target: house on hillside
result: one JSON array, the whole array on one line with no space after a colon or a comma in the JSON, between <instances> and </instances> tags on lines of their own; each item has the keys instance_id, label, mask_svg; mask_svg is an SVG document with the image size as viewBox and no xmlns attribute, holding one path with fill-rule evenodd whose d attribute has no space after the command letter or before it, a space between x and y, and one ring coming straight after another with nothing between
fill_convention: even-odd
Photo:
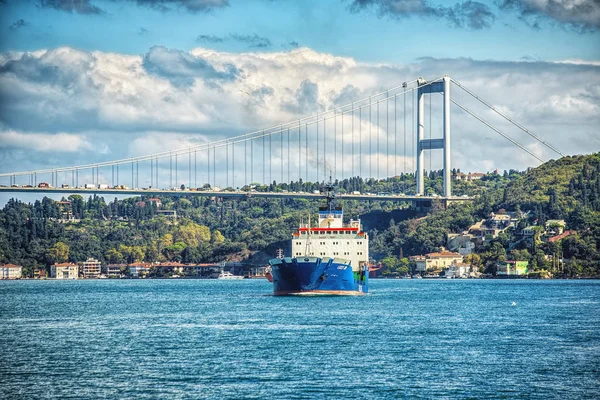
<instances>
[{"instance_id":1,"label":"house on hillside","mask_svg":"<svg viewBox=\"0 0 600 400\"><path fill-rule=\"evenodd\" d=\"M559 235L563 233L564 231L566 226L566 222L563 220L547 220L545 224L545 233L548 235Z\"/></svg>"},{"instance_id":2,"label":"house on hillside","mask_svg":"<svg viewBox=\"0 0 600 400\"><path fill-rule=\"evenodd\" d=\"M463 256L465 256L472 253L475 247L475 242L478 239L473 235L464 232L460 234L448 234L447 242L446 247L451 251L457 252Z\"/></svg>"}]
</instances>

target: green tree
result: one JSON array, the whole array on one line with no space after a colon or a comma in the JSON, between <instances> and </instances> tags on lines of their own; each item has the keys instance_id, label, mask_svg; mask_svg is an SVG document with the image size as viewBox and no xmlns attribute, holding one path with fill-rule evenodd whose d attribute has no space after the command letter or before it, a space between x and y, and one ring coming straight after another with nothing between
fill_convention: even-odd
<instances>
[{"instance_id":1,"label":"green tree","mask_svg":"<svg viewBox=\"0 0 600 400\"><path fill-rule=\"evenodd\" d=\"M47 253L47 257L48 257L51 263L62 263L68 261L70 249L66 243L58 241L60 242L55 243L52 247L48 249Z\"/></svg>"}]
</instances>

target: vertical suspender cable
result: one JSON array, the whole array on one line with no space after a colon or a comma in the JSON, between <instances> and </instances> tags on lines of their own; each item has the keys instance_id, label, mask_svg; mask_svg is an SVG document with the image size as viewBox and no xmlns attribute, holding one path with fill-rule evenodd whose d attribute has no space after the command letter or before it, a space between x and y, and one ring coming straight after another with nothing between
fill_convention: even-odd
<instances>
[{"instance_id":1,"label":"vertical suspender cable","mask_svg":"<svg viewBox=\"0 0 600 400\"><path fill-rule=\"evenodd\" d=\"M316 182L320 181L319 180L319 115L317 112L316 117L316 142L317 146L316 159ZM325 134L323 140L325 144ZM325 152L325 146L324 148L324 154Z\"/></svg>"},{"instance_id":2,"label":"vertical suspender cable","mask_svg":"<svg viewBox=\"0 0 600 400\"><path fill-rule=\"evenodd\" d=\"M359 109L359 141L358 145L359 149L359 175L362 179L362 106L360 106Z\"/></svg>"},{"instance_id":3,"label":"vertical suspender cable","mask_svg":"<svg viewBox=\"0 0 600 400\"><path fill-rule=\"evenodd\" d=\"M305 181L308 182L308 136L308 123L306 123L305 126Z\"/></svg>"},{"instance_id":4,"label":"vertical suspender cable","mask_svg":"<svg viewBox=\"0 0 600 400\"><path fill-rule=\"evenodd\" d=\"M301 125L299 120L298 122L298 181L302 180L301 179Z\"/></svg>"},{"instance_id":5,"label":"vertical suspender cable","mask_svg":"<svg viewBox=\"0 0 600 400\"><path fill-rule=\"evenodd\" d=\"M354 136L355 138L354 131L354 103L352 103L352 107L351 124L352 136L351 134L352 144L351 148L352 152L352 162L351 169L352 167L351 175L354 179L355 175L354 158L354 145L355 147L354 140Z\"/></svg>"},{"instance_id":6,"label":"vertical suspender cable","mask_svg":"<svg viewBox=\"0 0 600 400\"><path fill-rule=\"evenodd\" d=\"M380 133L380 120L379 122L380 112L379 101L377 101L377 113L376 117L377 129L376 135L377 134L376 155L376 177L378 181L379 179L379 147L380 137L379 139Z\"/></svg>"},{"instance_id":7,"label":"vertical suspender cable","mask_svg":"<svg viewBox=\"0 0 600 400\"><path fill-rule=\"evenodd\" d=\"M216 186L216 146L213 146L213 187Z\"/></svg>"},{"instance_id":8,"label":"vertical suspender cable","mask_svg":"<svg viewBox=\"0 0 600 400\"><path fill-rule=\"evenodd\" d=\"M369 178L372 178L372 108L371 97L369 97Z\"/></svg>"},{"instance_id":9,"label":"vertical suspender cable","mask_svg":"<svg viewBox=\"0 0 600 400\"><path fill-rule=\"evenodd\" d=\"M341 173L340 180L344 180L344 166L345 162L344 153L344 112L342 109L341 118Z\"/></svg>"},{"instance_id":10,"label":"vertical suspender cable","mask_svg":"<svg viewBox=\"0 0 600 400\"><path fill-rule=\"evenodd\" d=\"M389 99L388 92L386 92L386 178L390 177L389 176Z\"/></svg>"}]
</instances>

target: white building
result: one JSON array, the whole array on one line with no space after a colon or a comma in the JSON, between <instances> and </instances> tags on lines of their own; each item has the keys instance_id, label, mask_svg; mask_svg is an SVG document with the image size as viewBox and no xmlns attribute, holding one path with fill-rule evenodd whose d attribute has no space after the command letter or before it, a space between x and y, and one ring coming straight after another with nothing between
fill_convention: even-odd
<instances>
[{"instance_id":1,"label":"white building","mask_svg":"<svg viewBox=\"0 0 600 400\"><path fill-rule=\"evenodd\" d=\"M51 266L51 277L57 279L78 279L79 273L79 268L76 264L70 263L57 263Z\"/></svg>"},{"instance_id":2,"label":"white building","mask_svg":"<svg viewBox=\"0 0 600 400\"><path fill-rule=\"evenodd\" d=\"M13 264L5 264L0 266L0 279L20 279L22 276L22 266L17 265Z\"/></svg>"},{"instance_id":3,"label":"white building","mask_svg":"<svg viewBox=\"0 0 600 400\"><path fill-rule=\"evenodd\" d=\"M93 258L89 258L83 263L82 267L83 277L86 279L90 279L99 278L101 273L101 263Z\"/></svg>"},{"instance_id":4,"label":"white building","mask_svg":"<svg viewBox=\"0 0 600 400\"><path fill-rule=\"evenodd\" d=\"M367 264L369 260L368 245L368 234L362 231L360 220L353 220L345 227L343 223L343 211L341 207L330 209L322 206L319 211L318 227L309 227L307 223L303 225L293 234L292 243L292 257L312 256L334 258L350 261L355 272L361 266Z\"/></svg>"},{"instance_id":5,"label":"white building","mask_svg":"<svg viewBox=\"0 0 600 400\"><path fill-rule=\"evenodd\" d=\"M471 272L471 265L464 263L452 263L444 272L444 276L447 278L468 278Z\"/></svg>"}]
</instances>

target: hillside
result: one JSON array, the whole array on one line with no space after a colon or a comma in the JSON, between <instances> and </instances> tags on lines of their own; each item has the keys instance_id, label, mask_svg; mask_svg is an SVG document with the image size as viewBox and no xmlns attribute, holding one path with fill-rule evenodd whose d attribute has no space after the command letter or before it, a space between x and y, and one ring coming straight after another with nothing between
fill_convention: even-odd
<instances>
[{"instance_id":1,"label":"hillside","mask_svg":"<svg viewBox=\"0 0 600 400\"><path fill-rule=\"evenodd\" d=\"M506 208L514 209L517 205L522 209L532 209L539 205L551 207L547 210L553 218L563 217L582 206L590 206L596 211L600 210L598 202L600 198L600 153L587 155L569 156L556 160L552 160L526 172L521 178L509 183L506 187L506 192L503 203Z\"/></svg>"},{"instance_id":2,"label":"hillside","mask_svg":"<svg viewBox=\"0 0 600 400\"><path fill-rule=\"evenodd\" d=\"M161 210L175 210L178 217L175 221L157 213L158 206L146 196L107 202L102 197L72 195L62 203L46 198L31 204L11 200L0 212L0 263L15 263L25 266L27 271L37 268L46 268L55 261L79 262L91 257L110 263L142 261L216 262L226 260L263 264L279 248L286 248L292 231L308 213L314 214L323 202L303 200L268 200L253 198L226 200L191 197L160 197ZM549 162L523 173L512 170L503 174L490 173L473 182L455 181L456 193L479 195L473 203L453 206L446 210L436 205L426 215L407 210L404 203L341 201L347 218L361 218L370 237L370 255L374 262L386 260L393 265L407 264L406 257L438 251L447 244L448 234L465 232L472 225L498 212L525 213L518 225L495 237L485 239L475 247L476 262L483 271L493 272L498 260L516 257L529 260L534 269L547 269L549 255L563 254L572 275L600 275L600 153L590 155L567 157ZM534 245L525 246L518 235L525 226L543 227L548 218L566 220L566 229L576 230L579 234L567 238L557 245L535 241ZM339 188L346 191L359 189L363 192L411 192L412 175L405 175L380 181L355 178L336 183ZM298 190L314 190L316 184L293 182L289 184L275 184L256 188L265 191ZM427 192L437 192L441 184L441 171L431 171L425 181Z\"/></svg>"}]
</instances>

